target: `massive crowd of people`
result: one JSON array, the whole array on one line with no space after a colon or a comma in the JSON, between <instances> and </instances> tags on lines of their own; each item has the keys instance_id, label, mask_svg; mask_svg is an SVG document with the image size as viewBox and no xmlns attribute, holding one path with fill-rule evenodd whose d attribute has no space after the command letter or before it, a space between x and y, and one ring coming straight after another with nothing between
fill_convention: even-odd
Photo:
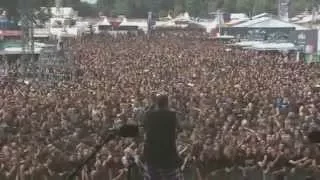
<instances>
[{"instance_id":1,"label":"massive crowd of people","mask_svg":"<svg viewBox=\"0 0 320 180\"><path fill-rule=\"evenodd\" d=\"M297 169L306 169L311 175L320 171L320 151L317 145L311 144L307 139L307 133L320 127L319 110L320 100L318 82L319 65L298 62L284 54L248 51L226 47L211 40L185 38L170 34L158 34L148 40L145 36L114 38L103 36L89 36L74 40L66 45L73 56L78 77L72 80L58 82L51 87L34 80L19 80L7 76L1 78L0 99L0 180L55 180L62 179L88 156L103 139L105 135L104 130L118 123L139 123L145 108L150 105L152 94L166 92L170 97L171 107L179 112L179 119L184 130L178 135L178 147L182 160L181 167L189 177L199 180L213 179L220 171L229 172L238 169L244 179L254 169L262 169L265 174L293 173ZM89 162L79 174L78 180L99 180L103 179L116 180L126 179L129 173L134 174L129 167L134 164L143 164L142 149L144 139L118 138L107 143L93 160ZM138 174L135 179L141 179Z\"/></svg>"}]
</instances>

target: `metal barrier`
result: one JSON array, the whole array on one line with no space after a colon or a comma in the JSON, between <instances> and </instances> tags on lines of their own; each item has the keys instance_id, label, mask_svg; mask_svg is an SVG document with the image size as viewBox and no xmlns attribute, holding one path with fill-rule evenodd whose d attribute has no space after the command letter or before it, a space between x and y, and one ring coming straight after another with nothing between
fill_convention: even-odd
<instances>
[{"instance_id":1,"label":"metal barrier","mask_svg":"<svg viewBox=\"0 0 320 180\"><path fill-rule=\"evenodd\" d=\"M293 172L288 172L281 174L266 173L266 174L260 169L248 169L244 174L239 168L235 168L229 172L225 171L224 169L222 170L216 171L216 173L212 173L206 177L202 177L202 179L198 179L196 171L194 168L184 169L184 179L187 180L305 180L307 176L311 176L315 179L320 179L320 172L315 173L306 169L297 169ZM128 180L141 180L143 175L139 175L135 174L135 176L128 177Z\"/></svg>"},{"instance_id":2,"label":"metal barrier","mask_svg":"<svg viewBox=\"0 0 320 180\"><path fill-rule=\"evenodd\" d=\"M200 180L303 180L308 176L311 176L316 179L320 179L320 172L314 173L316 172L309 171L305 169L296 169L295 172L288 172L284 174L278 174L278 175L270 173L265 174L261 169L253 169L247 170L245 174L239 169L235 168L229 172L227 172L224 170L217 171L215 174L212 174ZM198 180L200 179L197 179L196 171L193 169L187 169L184 173L185 180Z\"/></svg>"},{"instance_id":3,"label":"metal barrier","mask_svg":"<svg viewBox=\"0 0 320 180\"><path fill-rule=\"evenodd\" d=\"M275 175L271 173L264 174L261 169L251 169L246 171L244 174L240 169L236 168L230 171L221 170L217 172L206 177L198 178L195 168L187 168L184 172L184 179L187 180L305 180L307 176L312 176L316 180L320 179L320 172L313 172L309 170L303 169L297 169L294 173L290 172L280 175L282 176ZM127 180L142 180L144 179L141 171L136 166L129 169L126 175L122 180L126 179ZM16 174L14 173L7 178L0 173L0 180L20 179L19 171L17 171ZM90 175L87 171L83 171L87 173L87 176L79 175L75 180L91 180ZM55 180L65 180L66 174L60 174L53 175ZM51 177L48 179L52 179L52 175Z\"/></svg>"}]
</instances>

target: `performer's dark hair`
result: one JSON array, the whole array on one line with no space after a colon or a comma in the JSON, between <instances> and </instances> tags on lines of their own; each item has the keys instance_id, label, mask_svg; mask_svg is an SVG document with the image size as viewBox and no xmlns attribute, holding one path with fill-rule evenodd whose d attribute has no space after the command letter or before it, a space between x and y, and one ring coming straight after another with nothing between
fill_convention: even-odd
<instances>
[{"instance_id":1,"label":"performer's dark hair","mask_svg":"<svg viewBox=\"0 0 320 180\"><path fill-rule=\"evenodd\" d=\"M157 104L159 108L163 108L168 106L168 101L169 103L168 96L166 95L159 95L157 99Z\"/></svg>"}]
</instances>

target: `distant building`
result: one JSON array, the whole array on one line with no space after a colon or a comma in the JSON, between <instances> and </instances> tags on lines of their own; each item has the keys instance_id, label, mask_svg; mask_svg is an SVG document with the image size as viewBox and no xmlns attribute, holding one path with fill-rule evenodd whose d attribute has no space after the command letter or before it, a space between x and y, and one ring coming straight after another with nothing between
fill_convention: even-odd
<instances>
[{"instance_id":1,"label":"distant building","mask_svg":"<svg viewBox=\"0 0 320 180\"><path fill-rule=\"evenodd\" d=\"M74 8L68 7L60 7L62 8L51 7L50 10L52 17L67 18L74 18L78 16L78 12L73 9Z\"/></svg>"},{"instance_id":2,"label":"distant building","mask_svg":"<svg viewBox=\"0 0 320 180\"><path fill-rule=\"evenodd\" d=\"M232 26L222 28L222 32L223 34L232 35L241 39L258 40L262 41L269 40L288 40L289 38L289 34L294 31L308 30L310 28L308 28L292 23L281 20L278 17L270 15L266 13L255 16L250 19L252 20L245 21Z\"/></svg>"}]
</instances>

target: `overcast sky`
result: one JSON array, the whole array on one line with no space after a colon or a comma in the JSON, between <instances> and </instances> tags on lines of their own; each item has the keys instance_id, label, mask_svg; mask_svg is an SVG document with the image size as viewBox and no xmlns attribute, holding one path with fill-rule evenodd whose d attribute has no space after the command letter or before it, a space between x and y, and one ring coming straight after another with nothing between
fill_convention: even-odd
<instances>
[{"instance_id":1,"label":"overcast sky","mask_svg":"<svg viewBox=\"0 0 320 180\"><path fill-rule=\"evenodd\" d=\"M96 3L98 1L96 0L81 0L82 2L86 2L92 4Z\"/></svg>"}]
</instances>

